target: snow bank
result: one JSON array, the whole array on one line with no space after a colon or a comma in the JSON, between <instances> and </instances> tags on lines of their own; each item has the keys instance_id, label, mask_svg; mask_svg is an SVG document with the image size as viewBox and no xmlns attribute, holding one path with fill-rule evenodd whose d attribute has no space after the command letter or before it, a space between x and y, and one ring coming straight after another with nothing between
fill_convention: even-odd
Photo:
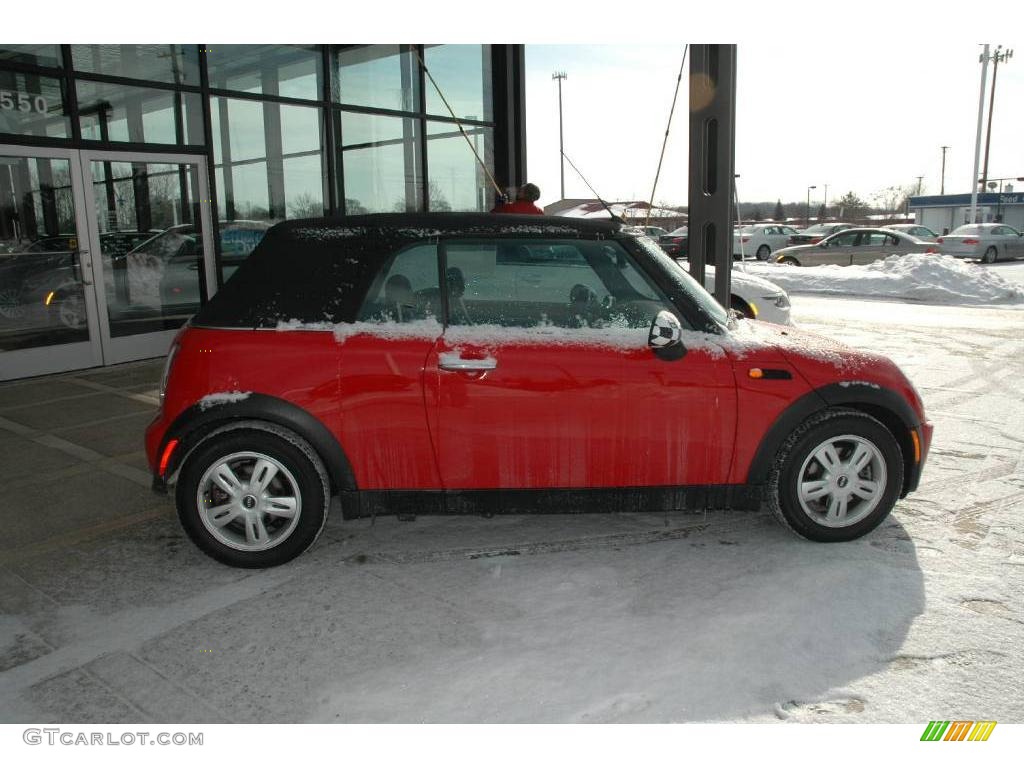
<instances>
[{"instance_id":1,"label":"snow bank","mask_svg":"<svg viewBox=\"0 0 1024 768\"><path fill-rule=\"evenodd\" d=\"M949 256L936 254L894 255L867 265L803 267L777 264L746 264L749 272L765 277L788 291L798 292L894 298L940 304L1024 304L1024 288L1007 280L994 271Z\"/></svg>"}]
</instances>

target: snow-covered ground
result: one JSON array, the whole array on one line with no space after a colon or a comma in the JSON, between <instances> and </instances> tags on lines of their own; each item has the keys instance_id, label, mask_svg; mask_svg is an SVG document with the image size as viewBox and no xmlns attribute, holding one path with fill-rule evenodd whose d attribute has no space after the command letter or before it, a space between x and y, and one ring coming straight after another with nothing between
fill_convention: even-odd
<instances>
[{"instance_id":1,"label":"snow-covered ground","mask_svg":"<svg viewBox=\"0 0 1024 768\"><path fill-rule=\"evenodd\" d=\"M1021 313L1014 309L875 302L796 294L793 307L796 324L892 356L915 381L937 428L920 491L900 502L885 524L863 540L839 545L812 544L792 536L764 514L459 517L344 522L335 514L317 546L295 562L266 572L243 572L218 565L195 550L178 527L169 504L84 533L69 529L41 546L10 553L0 564L0 650L0 721L173 722L268 721L495 721L558 722L739 721L918 722L964 719L1020 722L1024 717L1024 462L1024 338ZM133 498L119 489L119 505Z\"/></svg>"},{"instance_id":2,"label":"snow-covered ground","mask_svg":"<svg viewBox=\"0 0 1024 768\"><path fill-rule=\"evenodd\" d=\"M1024 287L1016 274L1024 262L985 265L936 254L912 254L901 256L893 256L866 265L802 267L772 263L746 262L745 267L747 271L770 280L790 292L796 292L879 298L896 298L940 304L1015 305L1024 307Z\"/></svg>"}]
</instances>

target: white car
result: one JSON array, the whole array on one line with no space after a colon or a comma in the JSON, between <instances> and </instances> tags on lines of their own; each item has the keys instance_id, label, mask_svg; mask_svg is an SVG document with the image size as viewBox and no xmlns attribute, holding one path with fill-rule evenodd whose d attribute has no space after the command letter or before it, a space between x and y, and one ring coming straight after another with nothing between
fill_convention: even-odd
<instances>
[{"instance_id":1,"label":"white car","mask_svg":"<svg viewBox=\"0 0 1024 768\"><path fill-rule=\"evenodd\" d=\"M997 223L980 223L960 226L951 233L938 238L938 242L941 246L941 253L960 258L976 258L987 264L1003 259L1013 259L1024 255L1024 234L1006 225Z\"/></svg>"},{"instance_id":2,"label":"white car","mask_svg":"<svg viewBox=\"0 0 1024 768\"><path fill-rule=\"evenodd\" d=\"M767 261L771 253L786 246L791 236L798 234L796 229L787 225L777 224L755 224L736 228L734 232L733 251L734 256L754 257L759 260Z\"/></svg>"},{"instance_id":3,"label":"white car","mask_svg":"<svg viewBox=\"0 0 1024 768\"><path fill-rule=\"evenodd\" d=\"M733 268L731 280L731 307L744 317L782 325L792 325L791 316L791 304L787 293L779 286L763 278ZM705 269L704 287L710 292L714 292L715 268L708 265ZM688 271L689 267L687 260L676 260L680 267Z\"/></svg>"}]
</instances>

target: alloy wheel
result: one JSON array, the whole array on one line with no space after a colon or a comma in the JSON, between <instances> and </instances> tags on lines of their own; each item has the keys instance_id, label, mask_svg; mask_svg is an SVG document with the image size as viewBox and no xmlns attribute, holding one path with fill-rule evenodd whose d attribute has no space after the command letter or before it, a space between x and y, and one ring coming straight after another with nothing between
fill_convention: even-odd
<instances>
[{"instance_id":1,"label":"alloy wheel","mask_svg":"<svg viewBox=\"0 0 1024 768\"><path fill-rule=\"evenodd\" d=\"M887 477L885 461L879 448L872 442L861 436L849 434L828 438L812 450L802 464L798 477L797 495L801 508L809 517L820 525L832 528L848 527L864 519L876 509L885 493Z\"/></svg>"},{"instance_id":2,"label":"alloy wheel","mask_svg":"<svg viewBox=\"0 0 1024 768\"><path fill-rule=\"evenodd\" d=\"M299 520L302 506L299 486L291 472L278 460L261 453L247 451L231 454L213 462L203 475L198 485L197 502L201 522L213 537L223 544L235 550L253 552L271 549L290 537Z\"/></svg>"}]
</instances>

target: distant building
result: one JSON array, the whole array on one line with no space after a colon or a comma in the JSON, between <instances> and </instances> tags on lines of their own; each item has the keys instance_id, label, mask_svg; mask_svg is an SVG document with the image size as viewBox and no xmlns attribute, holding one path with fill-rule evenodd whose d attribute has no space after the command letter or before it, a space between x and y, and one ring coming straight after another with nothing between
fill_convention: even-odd
<instances>
[{"instance_id":1,"label":"distant building","mask_svg":"<svg viewBox=\"0 0 1024 768\"><path fill-rule=\"evenodd\" d=\"M909 210L916 213L916 222L941 234L969 222L970 218L971 193L960 194L921 196L911 197L908 204ZM981 222L989 222L1000 221L1020 231L1024 231L1024 193L1012 191L1012 187L1001 193L980 193L977 197L978 214L976 219Z\"/></svg>"}]
</instances>

